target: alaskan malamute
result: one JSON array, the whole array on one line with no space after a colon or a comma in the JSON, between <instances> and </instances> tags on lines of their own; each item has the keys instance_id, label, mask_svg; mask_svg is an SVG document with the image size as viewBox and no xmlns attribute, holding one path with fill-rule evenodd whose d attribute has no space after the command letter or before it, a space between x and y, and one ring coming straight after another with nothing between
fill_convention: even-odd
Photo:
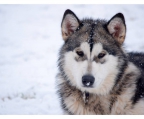
<instances>
[{"instance_id":1,"label":"alaskan malamute","mask_svg":"<svg viewBox=\"0 0 144 119\"><path fill-rule=\"evenodd\" d=\"M98 19L95 20L91 19L87 19L79 20L77 16L70 10L66 10L63 17L61 25L61 30L64 44L60 50L58 62L59 72L57 76L57 82L58 92L61 102L62 109L64 110L65 114L122 114L144 114L144 54L140 53L126 53L123 47L123 43L125 39L126 35L126 26L124 17L122 13L119 13L112 17L109 21Z\"/></svg>"}]
</instances>

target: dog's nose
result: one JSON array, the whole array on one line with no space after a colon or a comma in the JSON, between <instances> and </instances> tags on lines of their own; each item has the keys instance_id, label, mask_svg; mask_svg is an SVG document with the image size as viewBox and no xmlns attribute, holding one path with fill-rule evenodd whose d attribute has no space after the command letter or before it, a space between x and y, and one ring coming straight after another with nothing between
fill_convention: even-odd
<instances>
[{"instance_id":1,"label":"dog's nose","mask_svg":"<svg viewBox=\"0 0 144 119\"><path fill-rule=\"evenodd\" d=\"M82 78L82 82L84 86L89 87L90 87L94 84L95 78L93 76L89 75L84 75Z\"/></svg>"}]
</instances>

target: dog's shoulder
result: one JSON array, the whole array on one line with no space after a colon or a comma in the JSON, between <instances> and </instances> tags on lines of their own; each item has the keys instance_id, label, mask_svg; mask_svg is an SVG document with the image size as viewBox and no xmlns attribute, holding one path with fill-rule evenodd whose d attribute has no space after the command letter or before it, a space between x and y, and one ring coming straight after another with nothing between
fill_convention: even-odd
<instances>
[{"instance_id":1,"label":"dog's shoulder","mask_svg":"<svg viewBox=\"0 0 144 119\"><path fill-rule=\"evenodd\" d=\"M144 57L144 53L138 52L132 52L128 53L128 60L133 63L133 64L137 66L137 67L140 71L140 75L138 79L137 77L136 85L136 89L134 97L132 98L133 102L133 104L139 103L138 102L142 99L144 99L144 59L143 61Z\"/></svg>"},{"instance_id":2,"label":"dog's shoulder","mask_svg":"<svg viewBox=\"0 0 144 119\"><path fill-rule=\"evenodd\" d=\"M137 67L142 68L142 69L144 73L144 59L143 61L144 57L144 53L138 52L129 52L128 54L128 58L130 62L134 63Z\"/></svg>"}]
</instances>

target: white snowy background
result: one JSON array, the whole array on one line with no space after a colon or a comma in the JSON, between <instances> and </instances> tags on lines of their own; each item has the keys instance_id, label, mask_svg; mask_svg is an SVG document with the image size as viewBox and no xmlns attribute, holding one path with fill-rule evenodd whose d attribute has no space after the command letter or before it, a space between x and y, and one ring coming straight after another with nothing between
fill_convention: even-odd
<instances>
[{"instance_id":1,"label":"white snowy background","mask_svg":"<svg viewBox=\"0 0 144 119\"><path fill-rule=\"evenodd\" d=\"M144 5L0 5L0 114L47 114L45 115L54 114L62 114L58 97L56 93L55 82L55 78L57 71L57 63L58 53L59 49L63 43L61 35L61 30L60 26L63 14L66 9L71 9L80 19L84 17L100 18L109 19L114 15L119 12L123 13L125 17L127 26L127 34L125 44L127 51L144 51Z\"/></svg>"}]
</instances>

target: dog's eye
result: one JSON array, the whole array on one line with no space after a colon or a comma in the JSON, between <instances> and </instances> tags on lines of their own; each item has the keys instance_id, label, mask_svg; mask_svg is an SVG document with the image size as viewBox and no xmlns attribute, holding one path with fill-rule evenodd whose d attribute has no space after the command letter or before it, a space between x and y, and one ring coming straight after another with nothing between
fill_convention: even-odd
<instances>
[{"instance_id":1,"label":"dog's eye","mask_svg":"<svg viewBox=\"0 0 144 119\"><path fill-rule=\"evenodd\" d=\"M103 58L106 54L104 53L100 53L98 56L99 59Z\"/></svg>"},{"instance_id":2,"label":"dog's eye","mask_svg":"<svg viewBox=\"0 0 144 119\"><path fill-rule=\"evenodd\" d=\"M85 54L81 51L76 51L77 54L81 57L85 56L83 55Z\"/></svg>"}]
</instances>

